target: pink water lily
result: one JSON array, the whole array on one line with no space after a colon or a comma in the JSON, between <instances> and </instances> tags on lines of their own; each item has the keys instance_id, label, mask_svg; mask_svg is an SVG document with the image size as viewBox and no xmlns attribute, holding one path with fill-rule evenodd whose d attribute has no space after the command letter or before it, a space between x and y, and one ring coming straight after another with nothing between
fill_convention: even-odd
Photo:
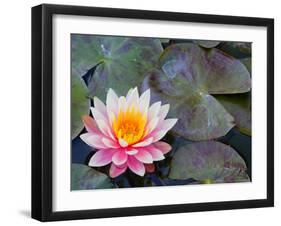
<instances>
[{"instance_id":1,"label":"pink water lily","mask_svg":"<svg viewBox=\"0 0 281 226\"><path fill-rule=\"evenodd\" d=\"M104 166L111 163L109 174L112 178L116 177L125 172L128 168L137 175L144 176L145 172L151 172L154 168L153 161L159 161L165 159L164 155L171 150L171 146L167 142L160 141L175 124L178 119L165 119L169 110L169 103L161 106L161 102L153 103L150 107L150 89L147 90L139 97L138 88L134 88L129 90L126 96L122 96L118 97L112 89L109 89L106 100L106 105L96 97L94 99L94 107L91 108L93 118L89 116L84 116L83 120L87 133L82 134L80 137L85 143L98 150L91 158L89 162L89 166L96 167Z\"/></svg>"}]
</instances>

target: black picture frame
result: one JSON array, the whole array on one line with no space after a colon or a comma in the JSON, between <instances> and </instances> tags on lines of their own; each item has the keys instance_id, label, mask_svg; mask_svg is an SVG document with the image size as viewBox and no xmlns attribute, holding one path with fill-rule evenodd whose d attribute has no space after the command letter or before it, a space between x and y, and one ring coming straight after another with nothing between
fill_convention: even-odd
<instances>
[{"instance_id":1,"label":"black picture frame","mask_svg":"<svg viewBox=\"0 0 281 226\"><path fill-rule=\"evenodd\" d=\"M264 207L269 207L274 206L274 19L230 16L207 15L184 13L137 10L75 6L57 5L43 4L32 8L32 218L42 221L71 220L76 219L116 217L140 215L159 214L202 211L221 210ZM139 19L191 22L231 25L241 25L267 27L267 140L267 198L254 200L217 202L186 204L175 204L155 206L85 210L79 210L56 212L52 211L52 203L53 201L52 190L52 115L53 106L52 100L53 96L52 89L52 20L54 14L74 15Z\"/></svg>"}]
</instances>

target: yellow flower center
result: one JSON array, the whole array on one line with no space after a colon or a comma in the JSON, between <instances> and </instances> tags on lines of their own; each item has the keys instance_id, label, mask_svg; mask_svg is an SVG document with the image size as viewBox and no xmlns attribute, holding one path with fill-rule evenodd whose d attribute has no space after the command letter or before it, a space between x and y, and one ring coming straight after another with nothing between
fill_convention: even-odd
<instances>
[{"instance_id":1,"label":"yellow flower center","mask_svg":"<svg viewBox=\"0 0 281 226\"><path fill-rule=\"evenodd\" d=\"M146 116L143 115L136 107L132 106L125 111L121 111L119 112L117 117L113 120L113 130L117 138L120 139L120 138L124 140L130 145L130 144L134 144L136 143L143 138L145 130L146 120L147 122Z\"/></svg>"}]
</instances>

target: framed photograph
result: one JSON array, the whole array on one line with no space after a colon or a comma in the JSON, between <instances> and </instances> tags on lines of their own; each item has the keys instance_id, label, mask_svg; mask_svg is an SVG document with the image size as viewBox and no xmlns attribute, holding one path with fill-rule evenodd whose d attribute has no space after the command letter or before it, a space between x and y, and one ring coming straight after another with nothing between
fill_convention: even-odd
<instances>
[{"instance_id":1,"label":"framed photograph","mask_svg":"<svg viewBox=\"0 0 281 226\"><path fill-rule=\"evenodd\" d=\"M47 221L125 216L264 207L274 206L274 27L274 19L152 11L43 4L32 8L32 217L41 221Z\"/></svg>"}]
</instances>

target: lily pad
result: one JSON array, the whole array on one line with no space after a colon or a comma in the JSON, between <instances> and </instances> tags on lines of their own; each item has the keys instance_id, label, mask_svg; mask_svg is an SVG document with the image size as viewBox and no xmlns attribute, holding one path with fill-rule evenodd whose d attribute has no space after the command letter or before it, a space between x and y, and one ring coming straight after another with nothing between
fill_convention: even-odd
<instances>
[{"instance_id":1,"label":"lily pad","mask_svg":"<svg viewBox=\"0 0 281 226\"><path fill-rule=\"evenodd\" d=\"M74 44L75 44L75 49L73 46L73 59L72 57L73 68L78 68L77 70L82 73L95 66L97 66L89 82L88 86L90 97L97 96L104 101L106 94L109 88L113 89L120 95L124 95L131 88L139 85L143 79L146 71L154 66L163 50L160 39L150 38L133 38L121 37L99 36L83 36L76 37Z\"/></svg>"},{"instance_id":2,"label":"lily pad","mask_svg":"<svg viewBox=\"0 0 281 226\"><path fill-rule=\"evenodd\" d=\"M249 91L251 87L251 81L249 73L245 66L239 61L217 49L204 49L193 43L183 43L179 44L175 44L165 49L159 61L159 67L148 72L146 77L142 84L143 91L150 87L153 101L161 101L164 103L169 103L171 107L170 116L178 118L178 123L174 126L172 130L179 135L187 139L195 141L214 139L225 135L234 125L234 119L216 99L210 94L223 93L241 93Z\"/></svg>"},{"instance_id":3,"label":"lily pad","mask_svg":"<svg viewBox=\"0 0 281 226\"><path fill-rule=\"evenodd\" d=\"M247 173L243 171L241 172L239 172L235 174L236 173L232 174L234 175L226 176L223 181L216 180L218 181L216 182L225 182L229 183L244 182L249 182L250 180L250 179Z\"/></svg>"},{"instance_id":4,"label":"lily pad","mask_svg":"<svg viewBox=\"0 0 281 226\"><path fill-rule=\"evenodd\" d=\"M83 80L79 77L75 75L72 75L71 80L72 84L71 85L71 136L73 140L82 130L84 126L82 120L82 116L84 115L88 115L89 113L90 101L88 97L88 90Z\"/></svg>"},{"instance_id":5,"label":"lily pad","mask_svg":"<svg viewBox=\"0 0 281 226\"><path fill-rule=\"evenodd\" d=\"M240 132L241 132L247 135L251 135L251 97L250 93L244 93L246 94L225 95L216 95L216 98L234 118L235 119L235 123Z\"/></svg>"},{"instance_id":6,"label":"lily pad","mask_svg":"<svg viewBox=\"0 0 281 226\"><path fill-rule=\"evenodd\" d=\"M213 141L204 141L202 142L196 142L180 147L175 154L172 160L170 173L169 178L173 179L177 179L184 180L190 178L192 178L203 183L229 182L250 181L245 172L247 168L245 162L235 150L229 146L219 142Z\"/></svg>"},{"instance_id":7,"label":"lily pad","mask_svg":"<svg viewBox=\"0 0 281 226\"><path fill-rule=\"evenodd\" d=\"M123 38L118 37L100 36L96 36L81 34L73 34L71 37L71 50L72 70L75 70L79 76L83 76L87 71L101 62L105 59L110 56L110 52L107 50L116 48L123 42Z\"/></svg>"},{"instance_id":8,"label":"lily pad","mask_svg":"<svg viewBox=\"0 0 281 226\"><path fill-rule=\"evenodd\" d=\"M108 176L96 170L85 165L79 164L72 164L71 169L71 190L79 190L96 189L103 188L101 189L108 188L114 188L113 184Z\"/></svg>"},{"instance_id":9,"label":"lily pad","mask_svg":"<svg viewBox=\"0 0 281 226\"><path fill-rule=\"evenodd\" d=\"M222 94L241 93L248 92L251 87L251 80L250 75L245 65L236 59L215 48L209 49L200 48L198 45L190 43L179 44L173 45L165 49L160 59L160 63L162 68L170 78L178 74L184 75L189 82L201 89L211 94Z\"/></svg>"},{"instance_id":10,"label":"lily pad","mask_svg":"<svg viewBox=\"0 0 281 226\"><path fill-rule=\"evenodd\" d=\"M220 41L203 40L202 40L198 41L193 41L196 43L200 46L206 48L212 48L217 46L220 42Z\"/></svg>"},{"instance_id":11,"label":"lily pad","mask_svg":"<svg viewBox=\"0 0 281 226\"><path fill-rule=\"evenodd\" d=\"M251 75L252 62L250 57L241 59L240 60L246 67L250 74Z\"/></svg>"},{"instance_id":12,"label":"lily pad","mask_svg":"<svg viewBox=\"0 0 281 226\"><path fill-rule=\"evenodd\" d=\"M218 48L230 55L236 58L241 59L239 58L244 58L251 57L251 43L249 42L222 42Z\"/></svg>"}]
</instances>

